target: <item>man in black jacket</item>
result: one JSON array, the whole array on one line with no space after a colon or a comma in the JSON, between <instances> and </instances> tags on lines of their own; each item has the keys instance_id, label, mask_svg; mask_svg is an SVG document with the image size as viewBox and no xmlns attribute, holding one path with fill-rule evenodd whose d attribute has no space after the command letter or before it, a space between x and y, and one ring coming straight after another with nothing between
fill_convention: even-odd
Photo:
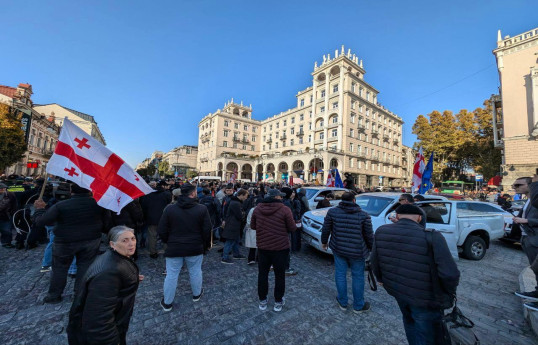
<instances>
[{"instance_id":1,"label":"man in black jacket","mask_svg":"<svg viewBox=\"0 0 538 345\"><path fill-rule=\"evenodd\" d=\"M149 185L156 190L155 191L140 198L140 203L144 214L145 224L147 227L147 242L150 258L154 259L158 257L157 246L157 228L164 209L172 200L172 196L170 192L164 189L160 184L158 187L156 182L152 181Z\"/></svg>"},{"instance_id":2,"label":"man in black jacket","mask_svg":"<svg viewBox=\"0 0 538 345\"><path fill-rule=\"evenodd\" d=\"M451 307L459 281L460 273L454 261L444 238L439 232L429 231L419 224L423 214L419 208L413 205L401 205L396 210L398 222L391 224L383 225L377 229L371 256L373 270L379 282L389 294L396 298L403 316L404 327L409 344L433 344L440 345L444 344L442 322L443 310Z\"/></svg>"},{"instance_id":3,"label":"man in black jacket","mask_svg":"<svg viewBox=\"0 0 538 345\"><path fill-rule=\"evenodd\" d=\"M106 233L110 225L110 211L100 207L92 196L90 191L72 183L71 188L72 198L57 203L45 211L46 204L41 200L37 200L34 204L36 211L34 215L34 222L36 229L55 224L54 233L52 272L48 295L42 300L46 303L59 303L66 284L68 269L75 256L77 263L77 272L75 284L75 292L79 291L84 276L88 268L98 253L102 233Z\"/></svg>"},{"instance_id":4,"label":"man in black jacket","mask_svg":"<svg viewBox=\"0 0 538 345\"><path fill-rule=\"evenodd\" d=\"M233 251L233 259L245 259L247 258L239 253L239 242L243 227L245 218L242 208L242 202L248 198L248 190L241 189L237 192L237 196L231 196L224 219L224 228L222 235L226 240L223 251L221 263L228 264L232 264L233 260L229 257L231 252Z\"/></svg>"},{"instance_id":5,"label":"man in black jacket","mask_svg":"<svg viewBox=\"0 0 538 345\"><path fill-rule=\"evenodd\" d=\"M181 194L176 203L172 204L165 208L158 227L158 233L162 241L167 244L165 252L167 273L164 283L164 296L160 303L164 311L170 311L174 300L178 277L184 261L186 263L189 273L194 302L199 301L203 293L202 282L202 264L203 254L210 248L211 226L211 219L206 207L198 204L196 186L186 182L181 188Z\"/></svg>"},{"instance_id":6,"label":"man in black jacket","mask_svg":"<svg viewBox=\"0 0 538 345\"><path fill-rule=\"evenodd\" d=\"M365 260L368 256L373 244L374 237L371 220L370 216L359 207L355 202L355 196L352 192L347 192L342 195L342 200L337 207L330 209L325 217L321 239L322 246L326 251L329 246L334 254L335 270L335 279L337 290L337 303L342 310L346 310L348 305L347 284L347 269L351 267L352 279L353 303L353 312L359 313L370 309L370 304L364 301L364 276ZM330 235L330 244L327 244Z\"/></svg>"}]
</instances>

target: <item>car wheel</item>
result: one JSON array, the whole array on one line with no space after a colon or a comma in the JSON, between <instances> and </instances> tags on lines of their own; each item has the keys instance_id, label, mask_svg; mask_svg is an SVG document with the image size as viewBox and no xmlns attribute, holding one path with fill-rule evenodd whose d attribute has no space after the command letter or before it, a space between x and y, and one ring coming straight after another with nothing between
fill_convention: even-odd
<instances>
[{"instance_id":1,"label":"car wheel","mask_svg":"<svg viewBox=\"0 0 538 345\"><path fill-rule=\"evenodd\" d=\"M486 247L486 242L481 237L477 236L469 236L466 240L463 246L463 253L466 258L472 260L481 260L485 256L487 248Z\"/></svg>"}]
</instances>

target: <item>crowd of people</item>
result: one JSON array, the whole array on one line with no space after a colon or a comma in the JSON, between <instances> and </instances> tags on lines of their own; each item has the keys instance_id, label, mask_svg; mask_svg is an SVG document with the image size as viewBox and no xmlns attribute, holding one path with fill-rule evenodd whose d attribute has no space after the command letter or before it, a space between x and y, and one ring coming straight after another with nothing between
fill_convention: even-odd
<instances>
[{"instance_id":1,"label":"crowd of people","mask_svg":"<svg viewBox=\"0 0 538 345\"><path fill-rule=\"evenodd\" d=\"M286 277L298 274L292 265L293 253L301 249L301 217L310 209L304 191L283 184L203 183L197 185L172 181L150 181L155 191L133 201L116 214L98 206L90 191L73 184L69 184L69 193L64 193L65 188L44 188L43 198L38 197L43 181L35 181L35 187L17 196L0 183L0 223L2 246L32 249L40 243L46 245L41 272L51 272L49 289L43 303L61 303L68 275L75 277L75 296L69 315L68 336L70 344L124 344L139 284L144 278L139 272L136 260L142 248L146 248L151 259L159 259L161 244L166 265L163 294L159 304L165 313L173 310L178 277L184 264L188 270L193 302L199 302L204 294L202 264L205 254L212 248L221 252L220 261L223 265L245 264L258 266L258 308L263 311L268 308L269 274L274 273L273 311L280 312L285 304ZM374 234L370 216L357 205L354 190L343 193L337 206L329 209L323 224L321 242L324 249L331 250L334 257L336 304L342 310L348 310L347 270L351 270L353 301L351 306L354 313L366 312L372 307L364 297L365 267L370 265L380 285L395 298L402 313L404 327L409 344L444 344L446 333L442 322L443 310L451 306L455 297L460 274L442 234L425 228L426 210L413 204L422 196L402 193L391 224L380 226ZM514 221L524 227L523 243L533 270L538 274L534 236L538 231L535 205L530 203ZM27 204L21 214L14 246L12 228L13 213L19 201ZM531 180L513 184L521 193L529 193ZM318 203L317 208L329 207L334 195L328 194ZM538 291L518 292L521 297L538 301ZM104 253L100 246L105 235L108 246ZM244 256L241 245L248 249Z\"/></svg>"}]
</instances>

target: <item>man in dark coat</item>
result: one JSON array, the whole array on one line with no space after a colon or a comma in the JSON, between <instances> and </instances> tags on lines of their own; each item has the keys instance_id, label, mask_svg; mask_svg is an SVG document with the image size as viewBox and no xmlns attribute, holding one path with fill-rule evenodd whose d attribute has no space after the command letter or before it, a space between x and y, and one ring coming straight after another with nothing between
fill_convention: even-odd
<instances>
[{"instance_id":1,"label":"man in dark coat","mask_svg":"<svg viewBox=\"0 0 538 345\"><path fill-rule=\"evenodd\" d=\"M228 264L233 264L233 260L230 258L230 254L233 250L233 259L243 259L247 258L239 253L239 242L244 223L244 219L245 217L242 208L242 202L248 198L248 190L241 189L237 192L237 196L232 196L228 205L224 219L224 228L222 235L226 240L223 251L221 263Z\"/></svg>"},{"instance_id":2,"label":"man in dark coat","mask_svg":"<svg viewBox=\"0 0 538 345\"><path fill-rule=\"evenodd\" d=\"M329 203L334 199L334 194L332 193L327 193L322 200L320 200L316 206L316 209L320 209L327 208L333 206Z\"/></svg>"},{"instance_id":3,"label":"man in dark coat","mask_svg":"<svg viewBox=\"0 0 538 345\"><path fill-rule=\"evenodd\" d=\"M413 205L401 205L396 209L397 219L396 223L384 225L377 229L371 256L373 270L379 282L389 294L395 297L403 316L404 327L409 344L444 344L443 337L444 330L442 324L443 310L452 306L453 301L459 281L460 273L446 243L445 239L441 233L427 229L420 225L420 218L424 216L422 210Z\"/></svg>"},{"instance_id":4,"label":"man in dark coat","mask_svg":"<svg viewBox=\"0 0 538 345\"><path fill-rule=\"evenodd\" d=\"M144 214L145 222L145 226L147 226L148 246L150 257L154 259L158 257L157 246L157 228L164 209L172 201L172 196L170 192L166 190L161 186L157 186L157 182L151 182L150 186L156 189L155 191L140 198L140 203Z\"/></svg>"},{"instance_id":5,"label":"man in dark coat","mask_svg":"<svg viewBox=\"0 0 538 345\"><path fill-rule=\"evenodd\" d=\"M347 192L342 195L342 200L337 207L332 208L327 212L322 230L321 242L324 250L330 247L333 253L335 265L335 279L337 290L337 303L342 310L346 310L348 305L347 284L347 272L350 267L352 276L353 306L354 313L370 310L370 303L364 301L364 275L365 261L373 245L374 238L371 220L370 216L359 207L355 202L355 196L352 192ZM330 235L330 244L327 243Z\"/></svg>"},{"instance_id":6,"label":"man in dark coat","mask_svg":"<svg viewBox=\"0 0 538 345\"><path fill-rule=\"evenodd\" d=\"M14 248L12 243L13 237L13 228L11 220L12 215L16 211L17 207L17 200L15 194L7 191L7 187L4 183L0 183L0 221L1 243L2 247L7 248Z\"/></svg>"},{"instance_id":7,"label":"man in dark coat","mask_svg":"<svg viewBox=\"0 0 538 345\"><path fill-rule=\"evenodd\" d=\"M110 226L110 211L100 207L92 196L90 191L72 183L71 188L72 198L57 203L45 211L46 203L38 199L34 204L36 211L34 215L34 224L38 228L55 224L54 233L52 272L48 295L42 300L46 303L58 303L62 300L61 296L65 287L69 267L75 256L77 263L77 272L75 284L75 292L79 292L83 278L89 266L93 261L98 252L102 233L107 233Z\"/></svg>"},{"instance_id":8,"label":"man in dark coat","mask_svg":"<svg viewBox=\"0 0 538 345\"><path fill-rule=\"evenodd\" d=\"M533 182L533 179L529 177L523 177L517 179L512 186L516 192L527 196L527 201L516 217L513 218L514 225L520 228L522 236L521 241L522 247L529 260L530 267L538 280L538 208L534 206L538 203L538 182ZM534 303L525 303L526 307L533 310L538 310L538 286L536 286L534 291L522 292L515 292L518 296Z\"/></svg>"},{"instance_id":9,"label":"man in dark coat","mask_svg":"<svg viewBox=\"0 0 538 345\"><path fill-rule=\"evenodd\" d=\"M169 205L164 211L158 229L158 233L163 242L167 244L165 252L167 273L164 283L164 296L160 303L164 311L170 311L174 300L178 277L184 262L186 263L189 274L193 297L193 301L199 301L203 293L202 282L202 265L203 255L211 246L211 220L206 206L198 204L196 186L189 183L181 185L181 194L176 203Z\"/></svg>"},{"instance_id":10,"label":"man in dark coat","mask_svg":"<svg viewBox=\"0 0 538 345\"><path fill-rule=\"evenodd\" d=\"M285 194L276 189L270 189L266 195L262 203L259 204L253 212L250 225L251 229L256 230L256 242L258 249L258 286L259 310L267 310L268 279L269 271L272 265L274 269L275 281L274 295L275 303L273 310L280 312L285 302L284 298L285 288L285 271L290 248L289 233L297 229L291 210L282 203L282 198Z\"/></svg>"}]
</instances>

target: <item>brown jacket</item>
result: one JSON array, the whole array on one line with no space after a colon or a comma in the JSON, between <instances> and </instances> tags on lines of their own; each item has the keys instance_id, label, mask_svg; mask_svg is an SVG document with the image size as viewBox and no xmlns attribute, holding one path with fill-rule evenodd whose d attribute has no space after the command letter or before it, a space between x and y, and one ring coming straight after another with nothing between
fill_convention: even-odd
<instances>
[{"instance_id":1,"label":"brown jacket","mask_svg":"<svg viewBox=\"0 0 538 345\"><path fill-rule=\"evenodd\" d=\"M256 208L252 214L251 223L251 228L256 231L256 241L258 249L267 250L273 250L275 251L289 249L290 245L289 240L288 233L296 230L296 224L290 209L279 200L271 198L265 198Z\"/></svg>"}]
</instances>

